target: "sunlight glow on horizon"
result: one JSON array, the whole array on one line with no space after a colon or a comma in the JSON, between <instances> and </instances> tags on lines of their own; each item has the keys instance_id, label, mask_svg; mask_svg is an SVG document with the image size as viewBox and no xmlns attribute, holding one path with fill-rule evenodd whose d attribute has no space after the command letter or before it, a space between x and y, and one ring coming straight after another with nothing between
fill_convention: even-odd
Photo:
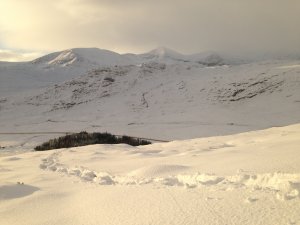
<instances>
[{"instance_id":1,"label":"sunlight glow on horizon","mask_svg":"<svg viewBox=\"0 0 300 225\"><path fill-rule=\"evenodd\" d=\"M187 3L179 0L166 0L162 2L141 0L116 1L100 0L55 0L51 1L29 0L20 1L14 0L1 0L0 5L0 55L0 61L6 55L8 60L27 59L35 55L79 47L95 47L121 53L143 53L159 46L165 46L183 53L190 54L205 51L212 51L235 52L240 53L250 51L263 53L264 52L300 52L300 1L289 0L285 1L277 0L247 0L243 1L229 0L225 2L221 0L192 0Z\"/></svg>"}]
</instances>

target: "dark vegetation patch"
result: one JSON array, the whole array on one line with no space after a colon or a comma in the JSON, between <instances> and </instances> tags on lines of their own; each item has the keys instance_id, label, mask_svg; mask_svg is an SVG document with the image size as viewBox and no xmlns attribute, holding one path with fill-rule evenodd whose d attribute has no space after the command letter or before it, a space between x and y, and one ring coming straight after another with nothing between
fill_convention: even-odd
<instances>
[{"instance_id":1,"label":"dark vegetation patch","mask_svg":"<svg viewBox=\"0 0 300 225\"><path fill-rule=\"evenodd\" d=\"M113 78L109 77L105 77L104 80L110 82L114 82L115 80Z\"/></svg>"},{"instance_id":2,"label":"dark vegetation patch","mask_svg":"<svg viewBox=\"0 0 300 225\"><path fill-rule=\"evenodd\" d=\"M119 136L113 135L109 133L97 133L99 132L92 133L88 133L84 131L85 132L76 133L68 135L63 136L58 138L52 139L40 145L35 147L36 152L37 151L41 151L54 149L65 148L75 147L96 144L118 144L122 143L127 144L133 146L146 145L151 144L151 142L139 138L135 138L127 136Z\"/></svg>"}]
</instances>

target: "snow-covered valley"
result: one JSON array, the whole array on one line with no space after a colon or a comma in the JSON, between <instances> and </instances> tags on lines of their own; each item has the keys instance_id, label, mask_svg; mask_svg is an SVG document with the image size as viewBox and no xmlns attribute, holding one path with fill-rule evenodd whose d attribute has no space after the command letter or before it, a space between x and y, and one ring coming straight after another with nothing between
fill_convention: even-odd
<instances>
[{"instance_id":1,"label":"snow-covered valley","mask_svg":"<svg viewBox=\"0 0 300 225\"><path fill-rule=\"evenodd\" d=\"M14 63L0 62L0 224L90 224L249 224L300 224L300 153L300 61L294 58L259 60L255 61L239 60L213 53L186 55L164 48L159 48L144 54L121 54L93 48L89 49L72 49L47 55L30 62ZM80 131L105 132L165 140L171 142L134 147L123 144L113 145L95 145L33 153L33 147L50 138L60 136L65 132L76 132Z\"/></svg>"},{"instance_id":2,"label":"snow-covered valley","mask_svg":"<svg viewBox=\"0 0 300 225\"><path fill-rule=\"evenodd\" d=\"M1 87L0 116L0 132L4 133L19 132L52 132L83 131L104 131L159 139L172 140L229 134L291 124L299 122L300 80L300 72L299 61L291 60L273 60L258 62L224 64L230 60L205 55L202 60L197 56L185 56L167 49L161 48L142 55L120 55L102 50L90 49L75 49L49 55L25 64L23 75L21 65L11 68L20 68L18 73L13 69L1 69L1 84L6 85L9 91ZM43 72L38 73L29 79L26 68L30 71L38 70ZM199 63L209 59L215 66L207 66L208 63ZM33 137L32 141L40 142L39 137ZM36 77L40 77L47 80L40 82ZM14 76L6 71L14 72Z\"/></svg>"}]
</instances>

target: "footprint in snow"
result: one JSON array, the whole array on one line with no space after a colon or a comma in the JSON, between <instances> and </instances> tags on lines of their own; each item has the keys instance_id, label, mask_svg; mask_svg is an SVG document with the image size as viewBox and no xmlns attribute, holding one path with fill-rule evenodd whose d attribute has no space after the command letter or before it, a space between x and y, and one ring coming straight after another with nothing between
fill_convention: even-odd
<instances>
[{"instance_id":1,"label":"footprint in snow","mask_svg":"<svg viewBox=\"0 0 300 225\"><path fill-rule=\"evenodd\" d=\"M246 198L245 202L248 203L252 203L258 201L258 199L253 197L250 197Z\"/></svg>"}]
</instances>

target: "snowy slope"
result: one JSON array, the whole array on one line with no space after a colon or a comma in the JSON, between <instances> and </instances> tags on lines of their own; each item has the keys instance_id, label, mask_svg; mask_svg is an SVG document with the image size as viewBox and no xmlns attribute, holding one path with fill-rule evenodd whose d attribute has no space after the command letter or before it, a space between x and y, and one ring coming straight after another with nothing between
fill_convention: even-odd
<instances>
[{"instance_id":1,"label":"snowy slope","mask_svg":"<svg viewBox=\"0 0 300 225\"><path fill-rule=\"evenodd\" d=\"M141 55L129 54L122 55L99 49L73 49L51 54L31 62L17 63L0 63L0 224L67 224L156 224L235 224L294 225L300 223L300 166L299 162L300 130L300 61L288 59L259 61L243 63L211 53L184 55L165 48L160 48ZM105 132L168 140L196 138L189 140L180 140L138 147L123 145L96 145L42 152L30 152L37 144L66 132L74 132L83 130ZM274 128L258 131L253 131L269 127Z\"/></svg>"},{"instance_id":2,"label":"snowy slope","mask_svg":"<svg viewBox=\"0 0 300 225\"><path fill-rule=\"evenodd\" d=\"M73 131L107 131L122 134L169 140L228 134L296 123L300 121L299 113L300 109L300 67L290 65L299 65L299 62L281 61L267 61L269 62L229 66L205 67L199 64L189 63L170 64L150 62L141 65L107 66L92 70L81 76L46 88L1 99L0 106L0 132L10 132ZM40 137L32 138L32 142L38 141ZM19 143L24 143L24 139Z\"/></svg>"},{"instance_id":3,"label":"snowy slope","mask_svg":"<svg viewBox=\"0 0 300 225\"><path fill-rule=\"evenodd\" d=\"M290 126L227 136L187 140L139 147L132 147L125 145L94 145L82 147L41 152L31 152L12 156L0 157L0 224L5 225L12 224L16 225L27 224L35 225L46 224L84 224L88 225L105 224L125 225L140 224L164 225L169 224L197 224L201 225L234 224L252 225L256 224L273 225L300 224L300 163L299 147L300 143L300 124Z\"/></svg>"},{"instance_id":4,"label":"snowy slope","mask_svg":"<svg viewBox=\"0 0 300 225\"><path fill-rule=\"evenodd\" d=\"M109 51L97 49L74 49L52 54L27 63L0 63L0 132L45 132L54 131L58 132L71 131L107 131L115 133L169 140L230 134L275 126L280 126L300 122L299 112L300 91L300 62L288 60L272 60L240 64L219 65L215 60L216 66L202 64L198 60L207 58L218 59L213 53L205 53L192 56L186 56L166 48L159 48L141 55L121 55ZM28 143L28 149L41 140L39 135L30 135L20 139L13 136L0 136L0 140L6 141L3 146L14 148L16 145L23 146ZM43 140L48 137L43 136Z\"/></svg>"},{"instance_id":5,"label":"snowy slope","mask_svg":"<svg viewBox=\"0 0 300 225\"><path fill-rule=\"evenodd\" d=\"M80 76L88 71L101 66L123 65L132 64L136 64L130 58L110 51L94 48L76 48L58 52L52 53L32 61L33 62L15 63L10 63L0 62L0 95L5 96L20 92L26 91L43 87L53 84L68 80L72 78Z\"/></svg>"},{"instance_id":6,"label":"snowy slope","mask_svg":"<svg viewBox=\"0 0 300 225\"><path fill-rule=\"evenodd\" d=\"M193 55L190 56L181 54L167 48L161 47L144 54L125 54L121 55L111 51L95 48L75 48L49 54L29 62L21 63L16 63L0 62L0 95L5 96L25 91L39 88L58 83L80 76L91 70L96 69L102 66L127 65L137 65L149 62L161 62L170 64L174 64L184 62L192 62L205 65L218 65L230 63L235 63L227 60L225 60L215 53L208 53Z\"/></svg>"}]
</instances>

